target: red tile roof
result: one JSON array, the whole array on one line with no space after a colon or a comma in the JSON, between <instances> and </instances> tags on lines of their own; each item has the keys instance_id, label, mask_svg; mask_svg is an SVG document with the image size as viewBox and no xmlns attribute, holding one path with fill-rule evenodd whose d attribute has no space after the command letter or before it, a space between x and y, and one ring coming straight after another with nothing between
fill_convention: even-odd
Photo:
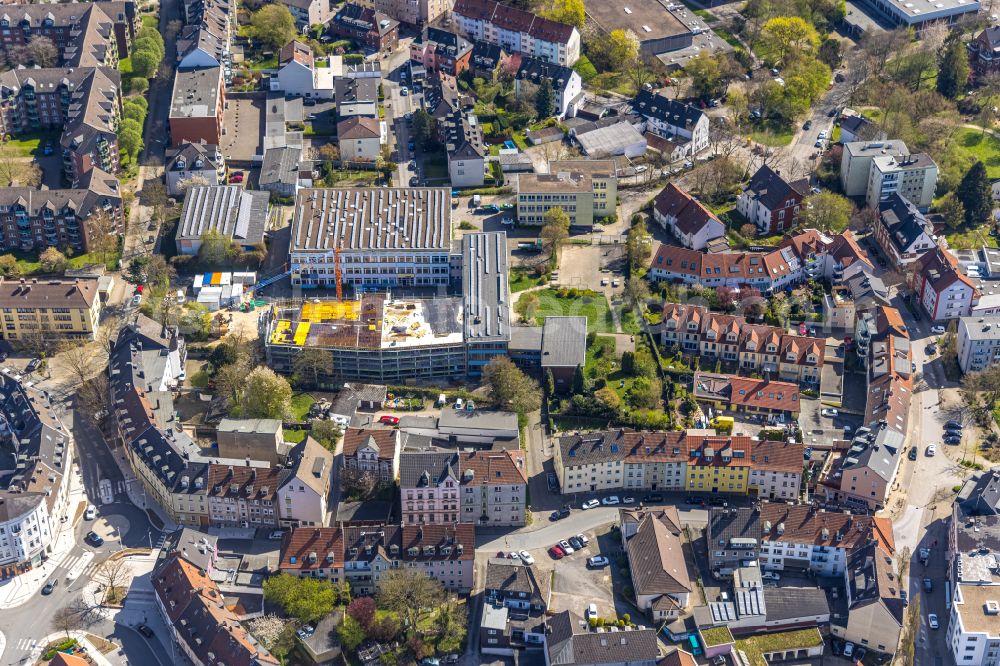
<instances>
[{"instance_id":1,"label":"red tile roof","mask_svg":"<svg viewBox=\"0 0 1000 666\"><path fill-rule=\"evenodd\" d=\"M718 467L750 467L750 454L753 444L752 439L748 436L737 436L687 435L685 439L688 453L688 464L703 467L707 466ZM705 457L709 448L713 454L710 460Z\"/></svg>"},{"instance_id":2,"label":"red tile roof","mask_svg":"<svg viewBox=\"0 0 1000 666\"><path fill-rule=\"evenodd\" d=\"M356 456L358 449L372 437L378 449L378 458L391 461L394 457L395 443L398 436L398 430L383 428L379 429L348 428L344 431L342 451L344 457L352 457Z\"/></svg>"},{"instance_id":3,"label":"red tile roof","mask_svg":"<svg viewBox=\"0 0 1000 666\"><path fill-rule=\"evenodd\" d=\"M717 217L685 191L673 183L669 183L654 199L654 207L660 214L676 218L675 227L685 234L695 233L713 220L721 224Z\"/></svg>"},{"instance_id":4,"label":"red tile roof","mask_svg":"<svg viewBox=\"0 0 1000 666\"><path fill-rule=\"evenodd\" d=\"M309 571L323 569L344 568L344 535L341 527L299 527L285 533L281 546L279 568L285 570Z\"/></svg>"},{"instance_id":5,"label":"red tile roof","mask_svg":"<svg viewBox=\"0 0 1000 666\"><path fill-rule=\"evenodd\" d=\"M761 440L756 442L751 457L751 465L753 469L777 472L788 472L801 473L804 465L804 444L800 442Z\"/></svg>"},{"instance_id":6,"label":"red tile roof","mask_svg":"<svg viewBox=\"0 0 1000 666\"><path fill-rule=\"evenodd\" d=\"M800 412L800 405L799 386L794 383L742 377L733 375L728 377L731 389L729 399L731 403L738 406L776 411Z\"/></svg>"},{"instance_id":7,"label":"red tile roof","mask_svg":"<svg viewBox=\"0 0 1000 666\"><path fill-rule=\"evenodd\" d=\"M488 485L494 483L504 485L527 483L527 478L523 453L520 449L516 452L510 451L477 451L462 453L460 458L461 485ZM466 481L466 470L472 470L472 480Z\"/></svg>"}]
</instances>

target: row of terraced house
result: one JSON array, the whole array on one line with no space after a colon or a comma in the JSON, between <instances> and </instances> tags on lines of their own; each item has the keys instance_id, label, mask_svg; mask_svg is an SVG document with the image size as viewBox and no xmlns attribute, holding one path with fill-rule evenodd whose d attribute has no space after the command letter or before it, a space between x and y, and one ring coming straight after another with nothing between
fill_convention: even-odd
<instances>
[{"instance_id":1,"label":"row of terraced house","mask_svg":"<svg viewBox=\"0 0 1000 666\"><path fill-rule=\"evenodd\" d=\"M792 500L799 498L805 448L802 443L758 439L747 436L718 436L714 430L690 430L678 432L638 432L622 429L610 431L574 434L560 438L555 448L554 467L563 494L615 491L682 491L713 494L755 495L762 498Z\"/></svg>"}]
</instances>

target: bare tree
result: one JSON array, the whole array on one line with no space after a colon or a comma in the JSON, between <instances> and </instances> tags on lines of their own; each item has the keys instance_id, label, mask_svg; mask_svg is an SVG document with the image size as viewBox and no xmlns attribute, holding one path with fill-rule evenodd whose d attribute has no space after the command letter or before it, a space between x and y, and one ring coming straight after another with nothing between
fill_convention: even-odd
<instances>
[{"instance_id":1,"label":"bare tree","mask_svg":"<svg viewBox=\"0 0 1000 666\"><path fill-rule=\"evenodd\" d=\"M66 340L59 344L58 353L58 362L69 370L77 384L81 385L88 381L107 361L106 357L102 357L101 350L97 345L74 340Z\"/></svg>"},{"instance_id":2,"label":"bare tree","mask_svg":"<svg viewBox=\"0 0 1000 666\"><path fill-rule=\"evenodd\" d=\"M101 262L106 262L117 251L119 242L119 229L117 223L113 217L103 210L99 210L86 221L88 240L91 251L98 256Z\"/></svg>"},{"instance_id":3,"label":"bare tree","mask_svg":"<svg viewBox=\"0 0 1000 666\"><path fill-rule=\"evenodd\" d=\"M308 386L314 387L318 385L321 377L328 376L332 370L332 357L327 351L317 348L304 348L295 358L293 362L293 373L296 380Z\"/></svg>"},{"instance_id":4,"label":"bare tree","mask_svg":"<svg viewBox=\"0 0 1000 666\"><path fill-rule=\"evenodd\" d=\"M59 57L59 51L52 39L41 35L37 35L32 37L27 46L28 51L33 62L37 66L45 68L53 67L58 63Z\"/></svg>"},{"instance_id":5,"label":"bare tree","mask_svg":"<svg viewBox=\"0 0 1000 666\"><path fill-rule=\"evenodd\" d=\"M111 556L100 564L93 578L105 587L104 603L116 603L120 600L118 596L119 592L131 579L132 571L129 562L124 558Z\"/></svg>"},{"instance_id":6,"label":"bare tree","mask_svg":"<svg viewBox=\"0 0 1000 666\"><path fill-rule=\"evenodd\" d=\"M52 614L50 622L52 627L65 634L68 639L70 636L70 631L77 627L80 619L77 613L72 607L67 606L59 609Z\"/></svg>"}]
</instances>

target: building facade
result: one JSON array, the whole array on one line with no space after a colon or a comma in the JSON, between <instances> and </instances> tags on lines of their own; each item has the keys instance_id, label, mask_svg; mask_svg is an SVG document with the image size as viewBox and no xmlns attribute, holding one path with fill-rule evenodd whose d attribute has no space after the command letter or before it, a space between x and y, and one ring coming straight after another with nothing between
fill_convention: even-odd
<instances>
[{"instance_id":1,"label":"building facade","mask_svg":"<svg viewBox=\"0 0 1000 666\"><path fill-rule=\"evenodd\" d=\"M1000 316L993 315L982 317L963 317L959 319L957 332L958 362L963 373L983 371L995 365L1000 359Z\"/></svg>"},{"instance_id":2,"label":"building facade","mask_svg":"<svg viewBox=\"0 0 1000 666\"><path fill-rule=\"evenodd\" d=\"M458 0L452 9L452 16L463 35L472 43L482 41L499 46L509 53L520 53L536 59L565 66L572 66L580 57L581 40L579 31L573 26L553 21L522 10L499 4L493 0Z\"/></svg>"},{"instance_id":3,"label":"building facade","mask_svg":"<svg viewBox=\"0 0 1000 666\"><path fill-rule=\"evenodd\" d=\"M517 224L532 226L542 226L546 223L545 214L553 208L560 207L569 217L571 227L590 229L595 220L614 214L617 203L617 179L615 162L608 160L586 161L577 160L551 162L549 174L517 174Z\"/></svg>"},{"instance_id":4,"label":"building facade","mask_svg":"<svg viewBox=\"0 0 1000 666\"><path fill-rule=\"evenodd\" d=\"M3 310L3 328L0 338L13 342L29 343L46 339L95 340L102 308L98 293L96 280L54 281L39 282L36 278L16 280L0 280L0 306Z\"/></svg>"},{"instance_id":5,"label":"building facade","mask_svg":"<svg viewBox=\"0 0 1000 666\"><path fill-rule=\"evenodd\" d=\"M926 253L913 263L909 278L909 282L916 298L927 315L934 321L942 321L956 319L969 315L981 296L980 291L960 268L956 258L949 250L936 246L935 249Z\"/></svg>"},{"instance_id":6,"label":"building facade","mask_svg":"<svg viewBox=\"0 0 1000 666\"><path fill-rule=\"evenodd\" d=\"M653 219L662 227L669 230L684 248L699 251L704 250L710 241L725 236L725 226L718 218L693 197L675 184L669 183L655 198L653 204Z\"/></svg>"},{"instance_id":7,"label":"building facade","mask_svg":"<svg viewBox=\"0 0 1000 666\"><path fill-rule=\"evenodd\" d=\"M801 202L809 191L807 178L788 182L777 172L765 165L754 174L737 199L736 210L749 222L755 225L760 235L771 235L797 226Z\"/></svg>"}]
</instances>

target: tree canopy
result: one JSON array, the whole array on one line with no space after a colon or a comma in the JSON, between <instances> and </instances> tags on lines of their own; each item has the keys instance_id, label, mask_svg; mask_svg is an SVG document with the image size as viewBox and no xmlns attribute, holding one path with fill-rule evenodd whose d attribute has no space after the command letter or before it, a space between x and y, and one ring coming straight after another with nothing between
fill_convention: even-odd
<instances>
[{"instance_id":1,"label":"tree canopy","mask_svg":"<svg viewBox=\"0 0 1000 666\"><path fill-rule=\"evenodd\" d=\"M542 12L543 16L552 20L571 25L582 31L584 27L586 19L584 0L552 0L551 4L548 9Z\"/></svg>"},{"instance_id":2,"label":"tree canopy","mask_svg":"<svg viewBox=\"0 0 1000 666\"><path fill-rule=\"evenodd\" d=\"M761 39L758 49L766 60L776 64L786 64L792 58L812 53L819 47L820 39L817 30L808 22L797 16L779 16L770 19L766 22L762 30Z\"/></svg>"},{"instance_id":3,"label":"tree canopy","mask_svg":"<svg viewBox=\"0 0 1000 666\"><path fill-rule=\"evenodd\" d=\"M539 409L541 404L541 392L537 382L522 371L507 356L497 356L485 367L483 375L485 384L488 386L491 398L498 407L519 413L526 413Z\"/></svg>"},{"instance_id":4,"label":"tree canopy","mask_svg":"<svg viewBox=\"0 0 1000 666\"><path fill-rule=\"evenodd\" d=\"M991 183L988 177L985 165L980 161L976 161L962 179L955 193L957 197L964 207L966 225L977 226L989 219L993 207Z\"/></svg>"},{"instance_id":5,"label":"tree canopy","mask_svg":"<svg viewBox=\"0 0 1000 666\"><path fill-rule=\"evenodd\" d=\"M803 200L801 208L801 219L804 226L816 228L824 232L839 233L846 229L850 220L854 207L849 199L833 192L826 191L810 195Z\"/></svg>"},{"instance_id":6,"label":"tree canopy","mask_svg":"<svg viewBox=\"0 0 1000 666\"><path fill-rule=\"evenodd\" d=\"M244 389L240 406L240 415L244 418L259 418L282 419L290 413L292 390L286 379L265 366L257 366L245 378Z\"/></svg>"},{"instance_id":7,"label":"tree canopy","mask_svg":"<svg viewBox=\"0 0 1000 666\"><path fill-rule=\"evenodd\" d=\"M351 599L346 585L334 585L328 580L312 578L303 578L283 573L267 578L263 584L265 599L281 606L286 613L304 622L312 622L327 616L338 603L344 603Z\"/></svg>"},{"instance_id":8,"label":"tree canopy","mask_svg":"<svg viewBox=\"0 0 1000 666\"><path fill-rule=\"evenodd\" d=\"M268 4L252 14L250 25L252 35L274 49L278 49L294 39L297 33L294 19L286 6L279 4Z\"/></svg>"}]
</instances>

